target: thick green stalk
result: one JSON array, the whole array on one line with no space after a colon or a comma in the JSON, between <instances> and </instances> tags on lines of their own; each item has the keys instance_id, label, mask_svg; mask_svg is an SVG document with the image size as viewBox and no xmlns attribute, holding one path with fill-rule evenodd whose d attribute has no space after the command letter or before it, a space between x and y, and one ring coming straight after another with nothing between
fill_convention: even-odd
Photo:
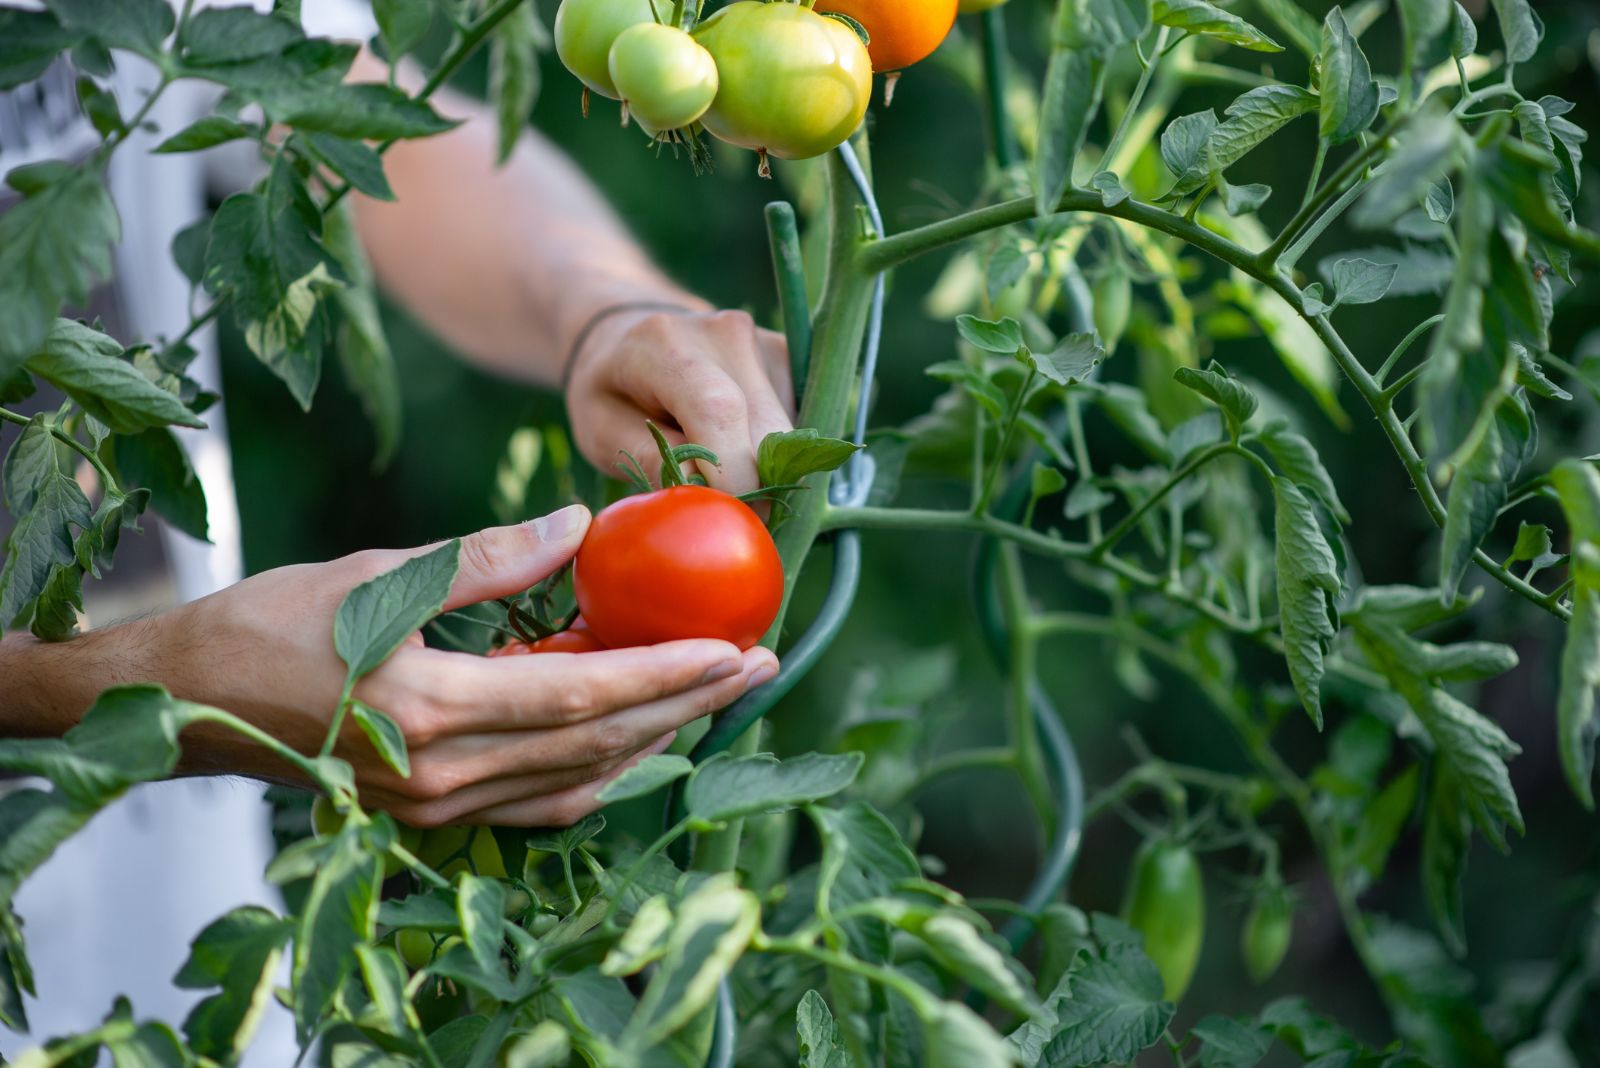
<instances>
[{"instance_id":1,"label":"thick green stalk","mask_svg":"<svg viewBox=\"0 0 1600 1068\"><path fill-rule=\"evenodd\" d=\"M817 428L825 436L842 436L850 408L871 296L872 273L860 269L860 250L866 242L859 217L859 197L837 153L829 155L827 164L830 184L829 258L822 299L816 317L807 387L800 408L797 426ZM827 502L828 474L808 477L805 489L792 497L792 514L774 536L784 564L786 589L783 607L763 643L775 647L797 577L822 528ZM692 866L703 871L730 871L736 862L741 826L736 822L725 829L697 837ZM754 752L759 738L758 724L731 745L728 751L735 757ZM865 157L864 143L858 143L857 150Z\"/></svg>"}]
</instances>

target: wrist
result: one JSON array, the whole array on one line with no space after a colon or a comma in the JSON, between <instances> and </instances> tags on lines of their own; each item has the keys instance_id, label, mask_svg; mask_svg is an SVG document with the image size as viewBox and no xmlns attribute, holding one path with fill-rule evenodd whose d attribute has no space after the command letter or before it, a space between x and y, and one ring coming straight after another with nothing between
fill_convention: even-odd
<instances>
[{"instance_id":1,"label":"wrist","mask_svg":"<svg viewBox=\"0 0 1600 1068\"><path fill-rule=\"evenodd\" d=\"M576 334L564 359L560 384L562 392L566 392L579 365L589 353L615 347L617 341L641 320L654 315L689 315L710 312L711 306L698 298L686 297L682 299L630 299L602 305L593 312Z\"/></svg>"},{"instance_id":2,"label":"wrist","mask_svg":"<svg viewBox=\"0 0 1600 1068\"><path fill-rule=\"evenodd\" d=\"M0 737L59 737L76 725L101 692L120 683L151 680L145 657L156 646L149 636L154 620L130 623L88 632L65 642L42 642L28 634L9 634L0 640L0 676L5 696L0 702Z\"/></svg>"}]
</instances>

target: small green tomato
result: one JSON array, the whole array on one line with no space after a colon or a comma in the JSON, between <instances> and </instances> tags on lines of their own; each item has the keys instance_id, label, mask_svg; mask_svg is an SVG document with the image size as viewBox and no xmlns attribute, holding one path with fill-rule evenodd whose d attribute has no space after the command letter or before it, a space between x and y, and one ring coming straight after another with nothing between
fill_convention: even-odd
<instances>
[{"instance_id":1,"label":"small green tomato","mask_svg":"<svg viewBox=\"0 0 1600 1068\"><path fill-rule=\"evenodd\" d=\"M710 53L682 29L650 23L641 23L625 29L616 39L609 53L609 71L614 85L624 104L624 116L633 115L645 129L659 132L680 129L701 118L715 99L719 83L717 67Z\"/></svg>"},{"instance_id":2,"label":"small green tomato","mask_svg":"<svg viewBox=\"0 0 1600 1068\"><path fill-rule=\"evenodd\" d=\"M641 23L655 23L655 17L650 0L563 0L556 14L553 35L557 53L564 66L590 90L611 99L619 99L619 93L612 79L608 59L613 44L624 30Z\"/></svg>"}]
</instances>

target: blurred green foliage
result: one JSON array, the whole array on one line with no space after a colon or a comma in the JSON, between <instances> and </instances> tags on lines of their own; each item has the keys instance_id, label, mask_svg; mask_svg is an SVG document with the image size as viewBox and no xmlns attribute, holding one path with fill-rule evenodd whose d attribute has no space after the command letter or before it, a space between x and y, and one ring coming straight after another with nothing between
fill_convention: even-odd
<instances>
[{"instance_id":1,"label":"blurred green foliage","mask_svg":"<svg viewBox=\"0 0 1600 1068\"><path fill-rule=\"evenodd\" d=\"M492 379L457 360L395 306L384 309L404 385L406 438L388 471L371 473L372 438L355 399L333 372L310 415L301 415L284 389L230 337L226 343L225 388L249 567L253 571L380 546L406 546L467 532L496 522L489 500L495 466L513 430L563 419L558 397ZM1471 969L1486 993L1525 977L1519 961L1560 959L1572 936L1539 901L1593 896L1600 837L1561 780L1550 726L1560 629L1491 588L1474 613L1479 637L1514 644L1523 664L1487 687L1480 705L1525 751L1510 767L1530 831L1511 859L1475 849L1465 887ZM777 162L778 181L761 181L748 153L720 153L716 173L697 179L685 161L654 152L635 131L618 128L603 100L588 121L580 116L579 87L548 54L533 125L572 154L670 274L710 299L772 321L775 305L760 207L805 185L808 166ZM968 542L960 537L886 535L866 538L866 576L853 619L828 658L773 715L771 728L789 752L827 743L840 716L909 652L949 648L962 666L954 683L914 713L950 723L949 742L996 741L1002 736L1002 694L971 625L966 586ZM964 80L977 69L964 21L939 57L904 76L891 109L874 106L871 129L877 182L890 230L928 221L978 197L986 148L983 116ZM1140 700L1118 683L1106 644L1081 638L1049 647L1044 671L1082 754L1090 788L1110 782L1133 759L1123 729L1132 724L1155 753L1210 767L1244 769L1245 763L1202 700L1156 668L1157 696ZM1228 364L1295 408L1339 485L1352 486L1350 539L1371 583L1404 582L1434 570L1435 537L1388 445L1361 417L1347 432L1332 425L1294 384L1264 341L1227 340ZM969 771L924 794L922 851L946 863L945 880L968 895L1015 895L1031 874L1037 846L1025 799L1009 779ZM924 411L940 389L920 368L950 354L955 332L921 307L947 259L941 255L910 263L893 280L874 422L889 426ZM1318 1009L1382 1035L1385 1016L1345 941L1324 887L1306 883L1291 958L1272 986L1316 991ZM1540 3L1548 43L1528 72L1540 89L1577 102L1576 123L1600 129L1600 6L1589 0ZM1257 1005L1259 993L1218 988L1207 976L1240 975L1233 936L1249 902L1215 885L1208 948L1184 1017ZM1091 826L1070 896L1085 908L1114 910L1138 835L1112 818ZM1432 304L1426 297L1375 304L1347 327L1357 353L1384 353ZM1237 167L1237 183L1299 175L1316 148L1313 124L1292 127ZM1414 842L1396 856L1370 907L1423 923ZM1558 316L1552 351L1576 356L1600 322L1600 281L1590 274L1563 304L1590 312ZM1034 65L1047 33L1047 4L1016 0L1007 9L1014 52ZM1566 408L1568 438L1583 452L1600 451L1594 404ZM960 505L965 488L907 480L904 503ZM1298 715L1284 728L1284 751L1309 758L1324 745ZM1285 843L1285 876L1310 879L1315 853L1292 835ZM1066 585L1040 568L1030 582L1041 601L1060 606ZM1393 69L1397 35L1363 40L1377 69ZM1323 251L1372 243L1341 224L1323 239ZM790 626L799 630L820 593L815 581L802 588ZM559 503L547 471L538 479L530 515ZM1196 92L1188 109L1226 106L1236 88ZM1600 224L1600 200L1591 181L1578 214L1589 226ZM1107 366L1109 377L1133 382L1134 364L1126 357ZM1147 289L1135 291L1135 319L1158 311ZM1263 212L1279 224L1293 208L1287 195ZM1105 432L1091 443L1097 454L1114 447ZM462 82L482 86L481 66ZM1328 4L1311 0L1318 19Z\"/></svg>"}]
</instances>

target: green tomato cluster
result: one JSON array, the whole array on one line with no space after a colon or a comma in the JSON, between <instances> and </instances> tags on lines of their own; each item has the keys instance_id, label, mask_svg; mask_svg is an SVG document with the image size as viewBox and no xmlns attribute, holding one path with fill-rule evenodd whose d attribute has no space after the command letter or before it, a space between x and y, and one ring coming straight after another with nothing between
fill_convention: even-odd
<instances>
[{"instance_id":1,"label":"green tomato cluster","mask_svg":"<svg viewBox=\"0 0 1600 1068\"><path fill-rule=\"evenodd\" d=\"M654 138L699 122L716 138L760 153L764 172L767 155L794 160L820 155L839 145L859 127L871 96L872 62L865 46L848 24L797 4L739 0L714 13L691 32L658 22L650 0L563 0L555 18L555 46L562 63L592 92L624 103L624 122L630 117Z\"/></svg>"}]
</instances>

